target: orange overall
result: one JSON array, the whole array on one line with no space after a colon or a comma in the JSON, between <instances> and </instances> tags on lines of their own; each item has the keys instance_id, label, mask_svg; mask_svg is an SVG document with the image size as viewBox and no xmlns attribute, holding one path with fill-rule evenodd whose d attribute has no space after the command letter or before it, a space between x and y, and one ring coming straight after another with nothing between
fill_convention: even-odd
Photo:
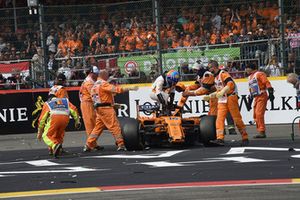
<instances>
[{"instance_id":1,"label":"orange overall","mask_svg":"<svg viewBox=\"0 0 300 200\"><path fill-rule=\"evenodd\" d=\"M117 146L121 146L125 144L121 132L121 128L114 109L113 106L114 102L114 98L113 96L117 93L122 93L124 90L120 86L116 86L109 83L108 82L98 78L91 90L92 100L93 98L94 107L96 107L96 113L97 117L96 120L96 124L94 128L89 136L87 140L86 144L91 150L97 146L97 140L105 128L106 128L112 133L117 145Z\"/></svg>"},{"instance_id":2,"label":"orange overall","mask_svg":"<svg viewBox=\"0 0 300 200\"><path fill-rule=\"evenodd\" d=\"M44 141L49 148L53 150L57 144L62 144L63 142L65 130L69 122L69 116L71 115L77 124L79 120L79 116L76 107L66 98L53 98L44 104L39 120L38 132L43 133L42 137Z\"/></svg>"},{"instance_id":3,"label":"orange overall","mask_svg":"<svg viewBox=\"0 0 300 200\"><path fill-rule=\"evenodd\" d=\"M197 80L195 83L195 84L189 86L184 90L189 91L193 91L193 95L190 96L199 96L209 94L215 91L214 82L214 78L213 74L207 71L207 72L204 73L202 78ZM209 102L210 108L209 106L209 111L208 115L217 115L217 103L218 99L214 97L215 98L210 98ZM181 107L184 105L188 98L189 97L183 97L183 95L179 101L178 106Z\"/></svg>"},{"instance_id":4,"label":"orange overall","mask_svg":"<svg viewBox=\"0 0 300 200\"><path fill-rule=\"evenodd\" d=\"M59 85L55 85L51 87L49 91L49 95L51 95L51 94L56 96L58 98L69 98L67 91L64 87L65 86Z\"/></svg>"},{"instance_id":5,"label":"orange overall","mask_svg":"<svg viewBox=\"0 0 300 200\"><path fill-rule=\"evenodd\" d=\"M81 86L79 93L80 101L80 106L85 127L87 136L91 134L92 131L95 126L96 122L96 113L95 109L93 105L93 101L91 95L91 90L94 84L94 82L93 80L89 75L84 81Z\"/></svg>"},{"instance_id":6,"label":"orange overall","mask_svg":"<svg viewBox=\"0 0 300 200\"><path fill-rule=\"evenodd\" d=\"M254 99L254 111L253 116L256 123L257 131L260 132L265 132L265 125L264 116L267 104L268 99L268 95L266 91L267 89L272 87L265 73L263 72L255 71L248 77L249 79L249 87L250 95L255 98Z\"/></svg>"},{"instance_id":7,"label":"orange overall","mask_svg":"<svg viewBox=\"0 0 300 200\"><path fill-rule=\"evenodd\" d=\"M216 76L215 79L215 84L217 91L218 92L222 90L225 86L229 86L229 91L223 95L223 96L218 99L217 116L216 123L216 129L217 139L219 139L224 140L224 136L225 120L228 110L232 116L235 123L238 129L242 136L242 140L244 140L248 139L248 135L246 131L246 127L242 119L240 112L238 103L237 88L235 83L227 71L220 70Z\"/></svg>"},{"instance_id":8,"label":"orange overall","mask_svg":"<svg viewBox=\"0 0 300 200\"><path fill-rule=\"evenodd\" d=\"M55 97L60 98L69 98L67 91L65 87L61 85L56 85L52 86L49 90L49 94L47 95L55 95ZM64 137L64 136L65 135L61 136Z\"/></svg>"}]
</instances>

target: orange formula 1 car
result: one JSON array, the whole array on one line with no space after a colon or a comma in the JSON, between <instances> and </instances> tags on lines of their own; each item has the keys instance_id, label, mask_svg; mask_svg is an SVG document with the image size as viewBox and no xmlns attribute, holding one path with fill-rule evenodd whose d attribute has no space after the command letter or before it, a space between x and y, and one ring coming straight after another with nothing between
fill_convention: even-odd
<instances>
[{"instance_id":1,"label":"orange formula 1 car","mask_svg":"<svg viewBox=\"0 0 300 200\"><path fill-rule=\"evenodd\" d=\"M173 116L176 106L160 109L158 105L139 105L137 108L137 118L119 118L126 147L129 150L136 150L141 149L146 146L158 146L166 144L179 145L193 145L195 141L199 141L208 146L210 140L214 140L216 138L215 133L216 133L215 122L216 118L213 116L189 117L185 118L180 114L179 116ZM141 111L150 116L141 116ZM181 110L181 113L190 111Z\"/></svg>"}]
</instances>

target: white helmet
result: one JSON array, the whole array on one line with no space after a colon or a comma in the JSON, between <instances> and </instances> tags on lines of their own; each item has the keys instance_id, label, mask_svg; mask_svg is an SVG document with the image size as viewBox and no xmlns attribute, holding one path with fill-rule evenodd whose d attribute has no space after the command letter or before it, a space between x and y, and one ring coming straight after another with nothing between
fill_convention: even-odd
<instances>
[{"instance_id":1,"label":"white helmet","mask_svg":"<svg viewBox=\"0 0 300 200\"><path fill-rule=\"evenodd\" d=\"M199 69L204 68L204 66L200 60L197 61L193 64L192 69L197 70L201 70Z\"/></svg>"}]
</instances>

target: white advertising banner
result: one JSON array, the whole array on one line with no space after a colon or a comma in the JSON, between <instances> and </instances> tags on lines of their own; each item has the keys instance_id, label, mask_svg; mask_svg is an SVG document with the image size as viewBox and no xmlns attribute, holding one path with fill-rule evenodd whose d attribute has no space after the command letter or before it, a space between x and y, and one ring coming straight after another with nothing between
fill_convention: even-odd
<instances>
[{"instance_id":1,"label":"white advertising banner","mask_svg":"<svg viewBox=\"0 0 300 200\"><path fill-rule=\"evenodd\" d=\"M281 80L271 80L271 83L274 89L274 93L275 97L274 104L268 101L267 108L265 115L265 120L266 124L272 124L291 123L295 117L300 114L296 109L296 92L294 88L283 79ZM150 97L151 90L150 86L146 86L140 87L138 91L131 91L129 95L130 108L130 117L136 118L137 115L136 110L136 105L154 105L155 103ZM253 119L253 103L250 109L247 97L249 93L248 88L248 82L245 80L238 80L236 82L238 89L239 97L239 103L242 117L245 124L249 124L248 122ZM191 113L184 114L184 116L199 116L203 114L207 114L209 107L208 102L202 100L202 97L189 97L186 103L185 108L191 110ZM181 95L180 93L175 93L175 100L176 102L180 99Z\"/></svg>"}]
</instances>

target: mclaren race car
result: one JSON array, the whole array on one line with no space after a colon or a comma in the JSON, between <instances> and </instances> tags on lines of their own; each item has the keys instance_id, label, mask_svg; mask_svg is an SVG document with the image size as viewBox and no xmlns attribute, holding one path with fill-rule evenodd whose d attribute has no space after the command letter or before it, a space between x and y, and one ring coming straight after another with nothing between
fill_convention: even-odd
<instances>
[{"instance_id":1,"label":"mclaren race car","mask_svg":"<svg viewBox=\"0 0 300 200\"><path fill-rule=\"evenodd\" d=\"M126 147L129 150L137 150L152 146L159 146L167 144L170 145L193 145L196 141L201 142L205 145L208 145L210 140L214 140L216 137L216 132L215 123L216 117L204 115L197 117L183 117L181 113L189 112L175 106L168 106L162 109L157 105L137 105L137 118L119 118ZM174 112L178 111L179 108L181 112ZM147 114L142 116L141 113Z\"/></svg>"}]
</instances>

